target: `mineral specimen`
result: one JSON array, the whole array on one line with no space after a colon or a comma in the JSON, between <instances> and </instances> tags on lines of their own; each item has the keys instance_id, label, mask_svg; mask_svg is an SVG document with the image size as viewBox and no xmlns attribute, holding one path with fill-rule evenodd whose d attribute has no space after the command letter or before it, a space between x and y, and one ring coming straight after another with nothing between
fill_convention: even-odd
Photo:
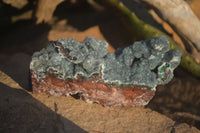
<instances>
[{"instance_id":1,"label":"mineral specimen","mask_svg":"<svg viewBox=\"0 0 200 133\"><path fill-rule=\"evenodd\" d=\"M89 36L82 42L78 42L73 38L61 38L57 41L53 41L49 42L47 47L38 52L34 53L30 65L30 71L32 75L32 85L34 93L44 93L57 96L65 96L79 94L81 100L88 102L95 102L107 107L114 106L144 106L151 100L155 93L155 89L157 85L166 84L173 78L173 70L180 64L181 53L176 49L169 51L170 45L165 36L163 36L144 41L139 41L127 47L117 49L115 53L107 53L108 44L104 40L95 39L91 36Z\"/></svg>"}]
</instances>

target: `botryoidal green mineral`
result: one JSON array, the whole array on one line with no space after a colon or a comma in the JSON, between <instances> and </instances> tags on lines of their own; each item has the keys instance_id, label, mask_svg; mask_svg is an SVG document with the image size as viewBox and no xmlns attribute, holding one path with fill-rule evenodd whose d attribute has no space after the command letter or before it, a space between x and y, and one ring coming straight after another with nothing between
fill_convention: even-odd
<instances>
[{"instance_id":1,"label":"botryoidal green mineral","mask_svg":"<svg viewBox=\"0 0 200 133\"><path fill-rule=\"evenodd\" d=\"M166 37L162 36L143 41L138 41L131 45L127 47L117 49L115 53L107 52L108 45L106 41L95 39L91 36L87 36L83 42L79 42L74 39L76 38L61 38L57 41L49 41L47 48L43 48L41 51L33 53L32 60L30 66L31 71L33 71L36 79L45 78L46 74L52 72L57 75L58 79L76 79L79 77L86 79L92 78L96 76L101 76L101 80L109 84L115 84L119 86L130 86L134 85L145 86L149 87L153 89L158 85L165 84L169 82L173 77L173 70L179 65L181 57L181 53L175 49L169 51L170 45Z\"/></svg>"}]
</instances>

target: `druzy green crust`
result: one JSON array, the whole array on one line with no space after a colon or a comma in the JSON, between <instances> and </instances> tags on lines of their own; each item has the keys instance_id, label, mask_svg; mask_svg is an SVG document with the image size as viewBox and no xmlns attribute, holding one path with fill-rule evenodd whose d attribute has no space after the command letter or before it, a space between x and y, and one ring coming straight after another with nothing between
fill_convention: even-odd
<instances>
[{"instance_id":1,"label":"druzy green crust","mask_svg":"<svg viewBox=\"0 0 200 133\"><path fill-rule=\"evenodd\" d=\"M131 45L127 47L117 49L114 53L107 53L108 44L104 40L95 39L91 36L88 36L83 42L79 42L72 38L61 38L57 41L53 41L49 42L47 48L43 49L39 52L34 53L30 66L31 71L34 73L36 79L45 78L46 74L51 72L57 75L58 79L77 79L77 77L88 79L96 76L100 76L102 81L109 84L115 84L119 86L134 86L132 85L146 86L151 88L155 88L158 84L166 84L172 79L173 75L173 70L179 65L181 57L181 53L177 50L173 50L169 51L170 44L165 36L158 37L143 41L138 41Z\"/></svg>"}]
</instances>

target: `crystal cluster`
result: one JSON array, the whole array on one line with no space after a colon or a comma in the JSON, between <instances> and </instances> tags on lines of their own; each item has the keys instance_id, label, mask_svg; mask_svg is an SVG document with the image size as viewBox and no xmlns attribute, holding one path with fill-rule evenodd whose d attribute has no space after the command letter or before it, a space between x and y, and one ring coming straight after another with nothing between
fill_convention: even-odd
<instances>
[{"instance_id":1,"label":"crystal cluster","mask_svg":"<svg viewBox=\"0 0 200 133\"><path fill-rule=\"evenodd\" d=\"M168 83L173 77L173 70L180 64L181 53L175 49L169 51L169 42L165 36L158 37L143 41L139 41L127 47L117 49L114 53L107 53L108 44L104 40L95 39L91 36L88 36L83 42L79 42L72 38L61 38L57 41L52 41L48 43L48 46L40 51L33 54L30 66L32 77L33 92L38 93L44 93L59 96L79 93L81 99L87 102L96 102L106 106L143 106L147 104L155 94L155 86Z\"/></svg>"}]
</instances>

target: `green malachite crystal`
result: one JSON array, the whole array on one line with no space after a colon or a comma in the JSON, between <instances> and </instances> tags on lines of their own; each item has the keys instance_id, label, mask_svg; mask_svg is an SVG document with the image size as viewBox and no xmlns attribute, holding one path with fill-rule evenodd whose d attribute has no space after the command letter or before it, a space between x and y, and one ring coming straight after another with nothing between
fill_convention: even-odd
<instances>
[{"instance_id":1,"label":"green malachite crystal","mask_svg":"<svg viewBox=\"0 0 200 133\"><path fill-rule=\"evenodd\" d=\"M45 78L46 74L52 72L56 74L59 79L76 79L79 77L86 79L91 78L97 76L101 76L102 81L111 84L115 84L119 86L129 86L134 85L145 86L149 87L153 89L160 84L166 84L172 79L173 75L173 70L179 65L181 57L181 53L176 49L169 51L170 44L165 36L158 37L143 41L138 41L131 45L127 47L117 49L114 53L107 53L108 44L104 40L95 39L91 36L89 36L82 42L78 42L73 38L61 38L57 41L50 41L47 47L38 52L34 53L30 66L31 71L33 71L36 79Z\"/></svg>"}]
</instances>

